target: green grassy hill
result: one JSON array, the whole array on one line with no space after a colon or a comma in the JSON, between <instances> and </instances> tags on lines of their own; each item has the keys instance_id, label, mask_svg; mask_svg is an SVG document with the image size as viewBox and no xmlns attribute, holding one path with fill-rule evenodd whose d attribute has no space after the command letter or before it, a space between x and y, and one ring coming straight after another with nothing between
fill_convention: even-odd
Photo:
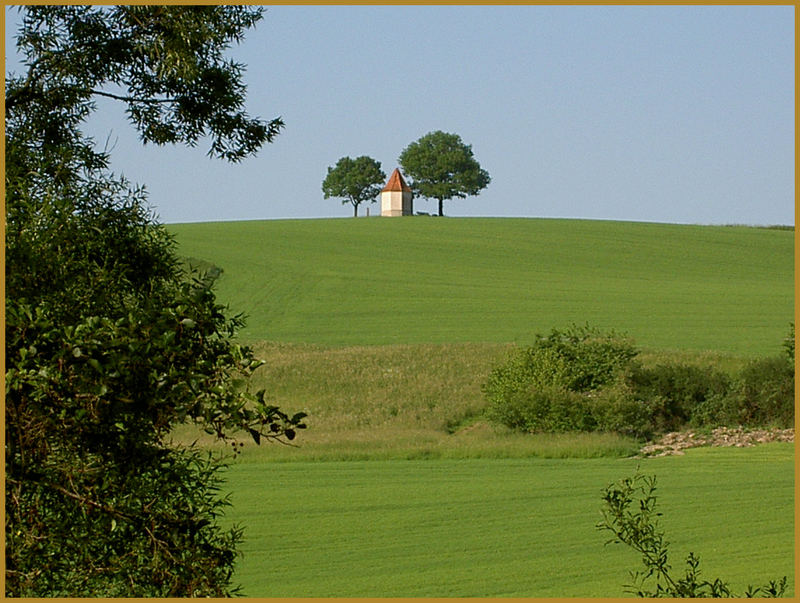
<instances>
[{"instance_id":1,"label":"green grassy hill","mask_svg":"<svg viewBox=\"0 0 800 603\"><path fill-rule=\"evenodd\" d=\"M467 219L414 217L399 219L341 219L235 222L170 225L182 254L223 268L218 284L219 299L249 316L244 339L319 344L327 346L475 342L530 342L534 334L577 322L628 333L642 348L712 350L750 356L778 353L794 312L794 232L744 227L698 226L553 219Z\"/></svg>"}]
</instances>

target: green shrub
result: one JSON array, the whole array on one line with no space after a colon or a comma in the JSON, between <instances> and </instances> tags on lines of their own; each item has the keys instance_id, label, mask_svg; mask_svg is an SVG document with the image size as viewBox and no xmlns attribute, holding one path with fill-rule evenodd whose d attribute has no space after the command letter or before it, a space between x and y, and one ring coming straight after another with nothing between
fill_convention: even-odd
<instances>
[{"instance_id":1,"label":"green shrub","mask_svg":"<svg viewBox=\"0 0 800 603\"><path fill-rule=\"evenodd\" d=\"M604 333L587 325L581 326L574 325L563 331L553 329L547 337L539 335L533 349L539 351L548 351L557 361L559 368L563 366L563 384L568 390L580 392L594 390L612 381L619 370L627 366L638 352L630 340L612 331Z\"/></svg>"},{"instance_id":2,"label":"green shrub","mask_svg":"<svg viewBox=\"0 0 800 603\"><path fill-rule=\"evenodd\" d=\"M697 408L710 400L724 399L728 395L731 386L729 377L724 373L711 367L701 367L684 364L660 364L650 369L634 364L627 378L636 398L643 401L649 411L652 430L656 432L674 431L685 427L690 421Z\"/></svg>"},{"instance_id":3,"label":"green shrub","mask_svg":"<svg viewBox=\"0 0 800 603\"><path fill-rule=\"evenodd\" d=\"M547 432L592 431L596 428L588 398L580 393L568 391L558 386L549 385L516 392L507 399L504 404L493 405L488 412L488 417L494 421L515 429L530 432Z\"/></svg>"},{"instance_id":4,"label":"green shrub","mask_svg":"<svg viewBox=\"0 0 800 603\"><path fill-rule=\"evenodd\" d=\"M648 367L635 360L636 350L631 342L613 333L602 333L587 326L553 331L547 336L538 335L533 347L515 350L503 365L493 370L483 388L489 403L487 414L490 420L523 431L609 431L638 438L648 438L655 434L695 427L735 426L792 427L794 420L794 325L784 342L785 356L751 361L735 379L715 367L681 363L662 363Z\"/></svg>"},{"instance_id":5,"label":"green shrub","mask_svg":"<svg viewBox=\"0 0 800 603\"><path fill-rule=\"evenodd\" d=\"M738 418L739 414L739 403L737 399L733 394L721 396L712 396L697 405L693 412L689 422L691 426L696 428L728 426L737 426L741 424Z\"/></svg>"},{"instance_id":6,"label":"green shrub","mask_svg":"<svg viewBox=\"0 0 800 603\"><path fill-rule=\"evenodd\" d=\"M594 424L588 398L577 394L594 390L609 382L638 353L630 341L613 333L603 333L588 326L574 326L564 331L554 330L547 336L538 335L533 346L512 352L505 364L493 370L483 388L489 404L488 415L490 419L512 428L528 431L559 431L592 429Z\"/></svg>"},{"instance_id":7,"label":"green shrub","mask_svg":"<svg viewBox=\"0 0 800 603\"><path fill-rule=\"evenodd\" d=\"M517 349L510 354L505 364L493 370L483 388L485 394L490 403L494 405L507 403L514 396L524 393L533 387L564 386L568 381L568 371L565 360L558 355L555 350L531 347L526 349Z\"/></svg>"},{"instance_id":8,"label":"green shrub","mask_svg":"<svg viewBox=\"0 0 800 603\"><path fill-rule=\"evenodd\" d=\"M786 353L791 364L794 365L795 355L795 327L794 322L791 322L789 332L785 338L783 344L784 349Z\"/></svg>"},{"instance_id":9,"label":"green shrub","mask_svg":"<svg viewBox=\"0 0 800 603\"><path fill-rule=\"evenodd\" d=\"M648 404L636 398L631 387L624 378L620 378L615 383L601 389L591 398L591 413L598 430L616 433L642 439L648 438L652 435L654 428L651 418L652 414L651 409Z\"/></svg>"},{"instance_id":10,"label":"green shrub","mask_svg":"<svg viewBox=\"0 0 800 603\"><path fill-rule=\"evenodd\" d=\"M710 427L723 426L773 427L788 428L794 425L794 367L783 357L773 357L751 361L741 372L726 395L714 395L697 405L692 413L691 422L692 426L706 426Z\"/></svg>"},{"instance_id":11,"label":"green shrub","mask_svg":"<svg viewBox=\"0 0 800 603\"><path fill-rule=\"evenodd\" d=\"M738 414L735 419L738 424L752 426L770 426L788 428L794 425L794 367L782 357L773 357L752 361L743 369L738 386L733 396Z\"/></svg>"}]
</instances>

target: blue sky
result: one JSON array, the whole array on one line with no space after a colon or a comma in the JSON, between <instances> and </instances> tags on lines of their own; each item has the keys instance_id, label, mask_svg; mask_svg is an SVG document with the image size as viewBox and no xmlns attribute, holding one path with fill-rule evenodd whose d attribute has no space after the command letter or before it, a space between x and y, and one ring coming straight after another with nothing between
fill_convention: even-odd
<instances>
[{"instance_id":1,"label":"blue sky","mask_svg":"<svg viewBox=\"0 0 800 603\"><path fill-rule=\"evenodd\" d=\"M460 134L493 180L479 196L445 202L446 215L560 217L706 224L794 224L794 106L794 6L272 6L258 26L230 55L248 65L249 112L267 119L282 115L287 127L275 142L241 164L229 164L206 157L207 147L142 147L119 108L105 105L85 129L99 140L113 143L113 170L148 188L154 209L163 222L351 216L352 207L322 196L321 187L327 168L344 156L368 155L380 161L388 176L405 146L430 131L439 130ZM15 12L7 10L6 43L13 39ZM418 199L414 210L434 212L435 202ZM6 69L19 70L9 58Z\"/></svg>"}]
</instances>

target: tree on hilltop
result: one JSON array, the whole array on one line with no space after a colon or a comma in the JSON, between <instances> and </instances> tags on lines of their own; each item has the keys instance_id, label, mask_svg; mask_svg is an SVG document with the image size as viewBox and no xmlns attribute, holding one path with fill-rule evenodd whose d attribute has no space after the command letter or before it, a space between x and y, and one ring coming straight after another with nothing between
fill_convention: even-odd
<instances>
[{"instance_id":1,"label":"tree on hilltop","mask_svg":"<svg viewBox=\"0 0 800 603\"><path fill-rule=\"evenodd\" d=\"M334 167L328 167L327 175L322 184L322 188L325 200L332 197L341 198L343 205L349 202L354 208L354 217L358 217L358 206L364 202L374 202L381 191L386 175L381 169L380 162L367 156L361 156L354 159L347 157L342 157Z\"/></svg>"},{"instance_id":2,"label":"tree on hilltop","mask_svg":"<svg viewBox=\"0 0 800 603\"><path fill-rule=\"evenodd\" d=\"M443 201L455 198L465 198L469 195L478 195L491 181L489 174L481 168L474 156L470 145L465 144L458 135L434 130L409 145L400 155L399 161L404 173L412 179L410 185L416 196L421 196L438 201L438 215L443 216Z\"/></svg>"},{"instance_id":3,"label":"tree on hilltop","mask_svg":"<svg viewBox=\"0 0 800 603\"><path fill-rule=\"evenodd\" d=\"M228 442L233 432L242 431L254 439L293 439L304 414L288 415L267 403L264 392L250 393L239 383L261 364L250 350L232 339L243 320L217 303L208 278L184 271L172 237L152 216L143 190L110 173L108 156L80 131L95 109L94 98L107 97L122 103L144 142L196 144L202 138L210 139L210 154L234 162L249 156L279 133L283 121L251 118L244 110L243 67L224 58L224 51L262 18L262 9L244 6L25 6L16 44L24 57L25 73L6 76L6 395L5 399L6 525L6 595L16 597L144 597L225 596L237 591L231 583L241 530L220 527L218 519L228 501L219 497L221 457L170 440L176 425L193 424Z\"/></svg>"}]
</instances>

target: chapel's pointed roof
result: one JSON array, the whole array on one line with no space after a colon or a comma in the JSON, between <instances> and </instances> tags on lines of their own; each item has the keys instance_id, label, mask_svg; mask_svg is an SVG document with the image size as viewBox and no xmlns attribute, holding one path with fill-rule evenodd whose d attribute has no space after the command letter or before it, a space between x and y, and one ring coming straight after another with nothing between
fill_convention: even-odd
<instances>
[{"instance_id":1,"label":"chapel's pointed roof","mask_svg":"<svg viewBox=\"0 0 800 603\"><path fill-rule=\"evenodd\" d=\"M405 182L398 168L395 168L390 177L387 183L381 192L392 192L396 191L411 192L411 188Z\"/></svg>"}]
</instances>

